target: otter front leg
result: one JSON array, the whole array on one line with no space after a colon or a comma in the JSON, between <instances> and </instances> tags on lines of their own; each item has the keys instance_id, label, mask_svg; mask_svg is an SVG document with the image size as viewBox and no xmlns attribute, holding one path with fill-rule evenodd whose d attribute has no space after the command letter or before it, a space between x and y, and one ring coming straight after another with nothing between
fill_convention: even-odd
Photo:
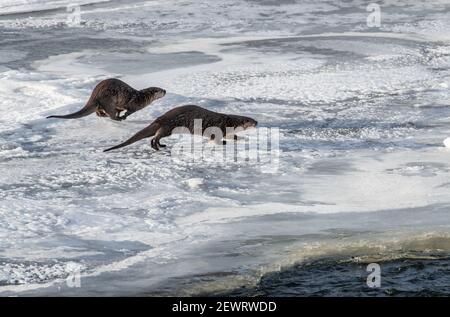
<instances>
[{"instance_id":1,"label":"otter front leg","mask_svg":"<svg viewBox=\"0 0 450 317\"><path fill-rule=\"evenodd\" d=\"M122 110L119 110L114 107L110 106L106 106L102 105L99 109L113 120L118 121L120 121L120 111Z\"/></svg>"},{"instance_id":2,"label":"otter front leg","mask_svg":"<svg viewBox=\"0 0 450 317\"><path fill-rule=\"evenodd\" d=\"M230 140L239 141L237 140L242 140L245 138L241 137L240 137L234 134L230 135L226 135L225 138Z\"/></svg>"},{"instance_id":3,"label":"otter front leg","mask_svg":"<svg viewBox=\"0 0 450 317\"><path fill-rule=\"evenodd\" d=\"M135 110L129 110L127 109L125 114L119 118L122 120L125 120L127 117L137 111Z\"/></svg>"},{"instance_id":4,"label":"otter front leg","mask_svg":"<svg viewBox=\"0 0 450 317\"><path fill-rule=\"evenodd\" d=\"M120 116L120 112L118 111L116 112L111 116L109 117L113 120L118 121L122 121L121 117Z\"/></svg>"},{"instance_id":5,"label":"otter front leg","mask_svg":"<svg viewBox=\"0 0 450 317\"><path fill-rule=\"evenodd\" d=\"M226 140L224 140L217 138L214 136L212 136L209 140L209 142L217 145L226 145Z\"/></svg>"}]
</instances>

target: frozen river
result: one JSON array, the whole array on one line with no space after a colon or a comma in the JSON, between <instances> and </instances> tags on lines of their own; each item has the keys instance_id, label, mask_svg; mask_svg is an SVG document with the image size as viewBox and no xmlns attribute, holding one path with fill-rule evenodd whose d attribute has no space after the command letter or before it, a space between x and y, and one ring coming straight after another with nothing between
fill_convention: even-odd
<instances>
[{"instance_id":1,"label":"frozen river","mask_svg":"<svg viewBox=\"0 0 450 317\"><path fill-rule=\"evenodd\" d=\"M76 1L0 0L0 295L187 295L220 293L244 287L257 287L261 278L305 262L326 258L382 264L403 259L446 259L450 248L450 150L442 144L450 134L450 3L446 1L383 1L380 26L367 26L367 1L238 1ZM192 103L215 111L251 116L259 122L258 128L279 128L279 159L275 170L268 171L258 164L246 162L219 164L203 160L187 163L173 159L170 149L180 139L169 137L166 149L155 153L147 140L110 153L103 153L104 148L120 143L173 106ZM168 95L122 122L91 116L76 120L44 119L51 114L69 113L82 108L97 81L114 76L139 89L154 86L165 88ZM450 294L448 277L443 287L423 285L441 294ZM320 271L309 270L306 278L320 280ZM71 277L79 278L80 284L66 283ZM83 6L66 8L68 3L79 2ZM285 294L309 295L307 290ZM336 267L331 260L328 271ZM364 264L359 274L366 275Z\"/></svg>"}]
</instances>

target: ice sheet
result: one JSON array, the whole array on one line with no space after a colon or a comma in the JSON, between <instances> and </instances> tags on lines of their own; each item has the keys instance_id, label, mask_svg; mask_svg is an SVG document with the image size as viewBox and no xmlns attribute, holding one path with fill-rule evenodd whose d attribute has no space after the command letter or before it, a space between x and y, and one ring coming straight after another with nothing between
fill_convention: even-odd
<instances>
[{"instance_id":1,"label":"ice sheet","mask_svg":"<svg viewBox=\"0 0 450 317\"><path fill-rule=\"evenodd\" d=\"M327 245L337 239L341 250L357 245L366 250L375 235L380 249L388 249L425 236L424 248L434 248L433 241L448 232L449 151L442 142L450 135L449 116L450 54L445 32L448 4L435 1L434 5L404 1L408 6L387 5L383 12L386 23L381 30L364 28L366 13L363 3L337 5L330 1L274 4L249 1L226 1L215 7L204 1L181 6L175 2L137 1L131 3L119 2L83 8L83 25L73 28L62 25L65 12L46 12L30 18L2 18L0 22L0 113L0 294L7 294L151 294L164 289L169 295L184 291L174 281L187 279L193 290L198 276L212 276L208 287L224 287L250 281L261 272L303 259L317 246L319 255L334 250ZM105 155L101 150L122 141L151 122L157 116L175 105L193 103L218 111L253 116L262 127L280 128L280 162L275 173L268 173L260 166L246 162L217 163L208 161L188 163L176 161L169 150L183 138L169 137L167 150L155 153L147 140ZM83 107L97 81L114 75L140 89L150 86L164 87L169 93L162 99L120 123L93 115L79 120L46 120L45 115L69 113ZM82 278L82 288L65 287L71 263L78 265ZM232 284L217 282L220 275L233 274ZM424 9L434 24L420 17ZM422 31L426 25L432 32Z\"/></svg>"}]
</instances>

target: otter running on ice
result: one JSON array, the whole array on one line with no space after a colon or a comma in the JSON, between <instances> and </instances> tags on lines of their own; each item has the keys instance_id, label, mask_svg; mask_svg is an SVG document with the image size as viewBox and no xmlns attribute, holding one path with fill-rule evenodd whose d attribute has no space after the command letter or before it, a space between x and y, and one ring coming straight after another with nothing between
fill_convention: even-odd
<instances>
[{"instance_id":1,"label":"otter running on ice","mask_svg":"<svg viewBox=\"0 0 450 317\"><path fill-rule=\"evenodd\" d=\"M193 134L197 133L194 120L201 120L201 134L217 142L222 140L216 136L220 135L225 138L236 137L235 133L249 128L256 127L257 121L251 118L243 116L224 114L211 111L195 105L186 105L172 109L156 119L147 127L137 133L126 141L118 145L105 150L105 152L120 148L136 142L142 139L154 136L150 143L153 149L158 150L166 145L160 144L160 139L176 133L188 133Z\"/></svg>"},{"instance_id":2,"label":"otter running on ice","mask_svg":"<svg viewBox=\"0 0 450 317\"><path fill-rule=\"evenodd\" d=\"M136 90L124 82L118 79L111 78L101 81L94 89L89 100L83 108L77 112L66 115L54 115L46 117L51 118L74 119L83 117L91 114L94 112L101 117L109 117L114 120L119 121L124 120L133 113L144 108L149 105L154 101L162 97L166 94L166 90L156 87L152 87L140 90ZM124 115L120 116L121 111L127 111Z\"/></svg>"}]
</instances>

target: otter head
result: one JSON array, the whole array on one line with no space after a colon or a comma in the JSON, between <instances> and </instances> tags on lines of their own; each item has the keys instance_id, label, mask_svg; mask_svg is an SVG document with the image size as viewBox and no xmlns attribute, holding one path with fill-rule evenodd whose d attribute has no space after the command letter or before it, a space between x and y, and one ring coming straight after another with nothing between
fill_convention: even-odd
<instances>
[{"instance_id":1,"label":"otter head","mask_svg":"<svg viewBox=\"0 0 450 317\"><path fill-rule=\"evenodd\" d=\"M253 119L248 117L244 117L243 124L244 131L245 130L249 128L253 128L257 126L257 121Z\"/></svg>"},{"instance_id":2,"label":"otter head","mask_svg":"<svg viewBox=\"0 0 450 317\"><path fill-rule=\"evenodd\" d=\"M164 89L157 87L152 87L148 88L141 90L147 97L150 102L152 102L165 96L166 92Z\"/></svg>"},{"instance_id":3,"label":"otter head","mask_svg":"<svg viewBox=\"0 0 450 317\"><path fill-rule=\"evenodd\" d=\"M257 121L249 117L241 116L230 116L230 118L232 122L232 126L235 128L240 128L244 130L258 126L257 125Z\"/></svg>"}]
</instances>

